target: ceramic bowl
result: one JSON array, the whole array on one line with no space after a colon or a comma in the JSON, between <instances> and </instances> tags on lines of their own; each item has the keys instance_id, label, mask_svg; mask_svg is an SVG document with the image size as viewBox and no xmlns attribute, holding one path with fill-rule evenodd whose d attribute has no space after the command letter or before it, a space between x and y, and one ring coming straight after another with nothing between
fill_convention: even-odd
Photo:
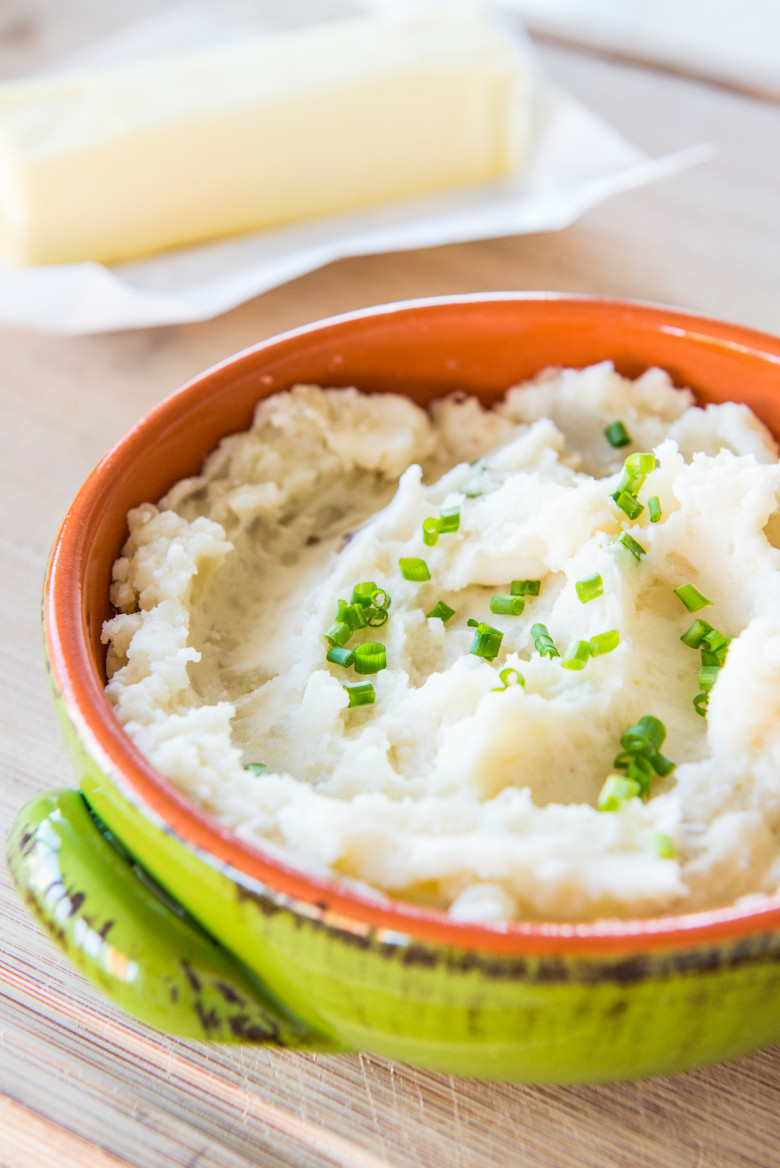
<instances>
[{"instance_id":1,"label":"ceramic bowl","mask_svg":"<svg viewBox=\"0 0 780 1168\"><path fill-rule=\"evenodd\" d=\"M480 925L454 921L442 913L358 894L335 880L313 879L235 838L154 772L125 736L106 701L101 624L111 614L108 597L111 566L126 536L126 512L141 501L158 499L178 478L195 473L222 436L248 426L257 400L300 381L406 394L420 403L464 388L489 403L511 385L551 364L582 366L609 358L630 377L658 364L704 401L744 400L780 435L780 339L659 307L553 295L495 294L412 302L352 313L267 340L208 370L153 410L97 465L70 509L53 550L45 591L45 640L52 690L80 789L42 794L21 812L9 844L9 860L20 892L69 957L121 1007L163 1030L203 1039L274 1043L306 1050L366 1051L450 1073L538 1082L591 1081L649 1075L714 1062L780 1039L780 900L658 919Z\"/></svg>"}]
</instances>

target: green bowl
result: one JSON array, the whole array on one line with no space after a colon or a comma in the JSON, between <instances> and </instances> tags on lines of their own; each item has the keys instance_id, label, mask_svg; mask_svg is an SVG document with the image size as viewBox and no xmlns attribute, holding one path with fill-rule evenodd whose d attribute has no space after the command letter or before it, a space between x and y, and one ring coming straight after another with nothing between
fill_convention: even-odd
<instances>
[{"instance_id":1,"label":"green bowl","mask_svg":"<svg viewBox=\"0 0 780 1168\"><path fill-rule=\"evenodd\" d=\"M80 789L46 792L22 809L8 843L9 864L21 896L72 961L120 1007L157 1028L193 1038L275 1044L304 1050L369 1052L449 1073L532 1082L581 1082L654 1075L722 1060L780 1039L780 899L658 919L483 925L455 921L442 913L355 892L335 879L315 879L241 841L199 809L152 769L124 734L106 700L101 625L111 614L108 597L111 567L126 536L126 511L144 500L156 500L181 477L194 473L222 436L248 426L257 400L301 381L405 393L422 404L458 388L495 401L507 387L551 364L582 366L609 358L630 377L658 364L704 401L744 400L780 434L780 339L652 306L583 298L503 293L412 302L349 314L263 342L204 373L149 413L94 469L66 516L52 554L44 603L46 656L56 709Z\"/></svg>"}]
</instances>

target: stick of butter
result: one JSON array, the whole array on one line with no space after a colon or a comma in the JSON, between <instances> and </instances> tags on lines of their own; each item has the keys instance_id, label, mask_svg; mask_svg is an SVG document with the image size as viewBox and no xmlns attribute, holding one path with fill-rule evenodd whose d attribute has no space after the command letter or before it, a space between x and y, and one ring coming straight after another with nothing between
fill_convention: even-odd
<instances>
[{"instance_id":1,"label":"stick of butter","mask_svg":"<svg viewBox=\"0 0 780 1168\"><path fill-rule=\"evenodd\" d=\"M0 248L12 264L48 264L86 260L115 261L173 247L496 178L517 168L526 149L527 77L515 42L470 7L449 5L407 16L358 18L167 58L0 85Z\"/></svg>"}]
</instances>

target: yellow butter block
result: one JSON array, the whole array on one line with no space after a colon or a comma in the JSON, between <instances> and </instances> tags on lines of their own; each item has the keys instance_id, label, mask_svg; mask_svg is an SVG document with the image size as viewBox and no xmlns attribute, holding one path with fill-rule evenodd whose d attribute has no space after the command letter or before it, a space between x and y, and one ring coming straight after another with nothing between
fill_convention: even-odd
<instances>
[{"instance_id":1,"label":"yellow butter block","mask_svg":"<svg viewBox=\"0 0 780 1168\"><path fill-rule=\"evenodd\" d=\"M0 86L0 248L12 264L46 264L87 260L116 261L164 249L496 178L517 168L524 152L527 78L515 43L471 8L451 5L412 16L359 18L166 58Z\"/></svg>"}]
</instances>

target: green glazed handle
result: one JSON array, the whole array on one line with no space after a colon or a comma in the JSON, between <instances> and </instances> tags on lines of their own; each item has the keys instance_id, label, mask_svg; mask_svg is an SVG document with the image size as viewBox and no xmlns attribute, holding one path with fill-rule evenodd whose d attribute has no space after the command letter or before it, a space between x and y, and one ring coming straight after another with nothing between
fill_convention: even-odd
<instances>
[{"instance_id":1,"label":"green glazed handle","mask_svg":"<svg viewBox=\"0 0 780 1168\"><path fill-rule=\"evenodd\" d=\"M107 829L102 830L81 793L70 788L45 792L28 803L18 816L8 842L8 864L19 893L37 919L76 966L121 1009L158 1029L183 1037L220 1042L249 1042L320 1051L336 1048L337 1044L294 1019L248 969L217 943L177 904L173 902Z\"/></svg>"}]
</instances>

